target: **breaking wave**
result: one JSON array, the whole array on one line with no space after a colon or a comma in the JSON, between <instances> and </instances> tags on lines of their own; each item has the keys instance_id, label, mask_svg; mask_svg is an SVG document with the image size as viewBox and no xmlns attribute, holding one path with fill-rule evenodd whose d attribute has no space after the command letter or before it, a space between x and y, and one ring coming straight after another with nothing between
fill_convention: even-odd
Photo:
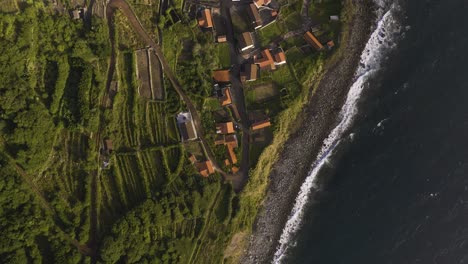
<instances>
[{"instance_id":1,"label":"breaking wave","mask_svg":"<svg viewBox=\"0 0 468 264\"><path fill-rule=\"evenodd\" d=\"M340 142L340 140L351 126L358 112L357 103L366 85L368 79L373 76L380 70L388 52L396 47L396 41L402 30L401 26L396 17L396 15L401 9L399 5L392 0L376 0L375 3L377 8L376 15L377 19L375 29L371 35L360 58L360 64L355 74L355 81L350 88L345 102L340 112L339 117L340 121L325 140L315 162L312 164L310 173L302 185L300 190L296 198L295 203L283 231L276 251L272 263L281 263L285 256L294 236L300 227L304 212L304 207L308 203L311 191L317 188L315 180L320 170L330 157L333 151Z\"/></svg>"}]
</instances>

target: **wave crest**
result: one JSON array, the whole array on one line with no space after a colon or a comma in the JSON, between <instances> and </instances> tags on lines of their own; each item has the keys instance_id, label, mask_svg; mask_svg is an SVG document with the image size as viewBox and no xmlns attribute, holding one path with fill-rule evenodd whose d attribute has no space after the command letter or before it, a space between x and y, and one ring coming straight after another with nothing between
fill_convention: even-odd
<instances>
[{"instance_id":1,"label":"wave crest","mask_svg":"<svg viewBox=\"0 0 468 264\"><path fill-rule=\"evenodd\" d=\"M312 164L310 173L302 185L300 190L296 198L295 203L283 231L276 251L272 263L281 263L285 256L294 236L300 228L304 212L304 207L308 203L310 194L312 190L317 188L315 180L320 170L330 157L333 151L339 143L344 134L351 126L358 112L357 103L365 87L366 81L382 68L382 63L386 57L389 51L395 48L397 44L396 40L402 29L400 24L395 16L397 12L401 10L400 6L392 1L376 0L377 12L377 24L366 45L360 59L360 63L355 75L355 81L350 88L345 102L340 112L339 117L340 121L325 140L323 145L314 163Z\"/></svg>"}]
</instances>

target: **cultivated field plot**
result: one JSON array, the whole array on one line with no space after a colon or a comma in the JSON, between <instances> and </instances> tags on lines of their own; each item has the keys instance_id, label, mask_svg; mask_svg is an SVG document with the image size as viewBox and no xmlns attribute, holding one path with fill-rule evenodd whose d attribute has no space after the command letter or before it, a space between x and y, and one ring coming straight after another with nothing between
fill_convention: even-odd
<instances>
[{"instance_id":1,"label":"cultivated field plot","mask_svg":"<svg viewBox=\"0 0 468 264\"><path fill-rule=\"evenodd\" d=\"M15 12L19 9L18 8L16 0L1 0L0 3L0 11L6 13L11 13Z\"/></svg>"},{"instance_id":2,"label":"cultivated field plot","mask_svg":"<svg viewBox=\"0 0 468 264\"><path fill-rule=\"evenodd\" d=\"M138 91L139 95L144 98L152 98L151 89L149 69L148 54L147 50L145 49L141 49L143 50L138 50L134 53L136 53L136 72L137 78L139 82Z\"/></svg>"},{"instance_id":3,"label":"cultivated field plot","mask_svg":"<svg viewBox=\"0 0 468 264\"><path fill-rule=\"evenodd\" d=\"M175 117L165 113L164 105L157 103L148 103L146 110L146 121L147 125L146 128L149 132L149 136L152 143L158 145L167 145L176 143L179 141L179 137L175 121Z\"/></svg>"},{"instance_id":4,"label":"cultivated field plot","mask_svg":"<svg viewBox=\"0 0 468 264\"><path fill-rule=\"evenodd\" d=\"M149 52L150 72L152 99L157 100L163 100L165 96L164 92L163 73L161 64L159 60L154 52Z\"/></svg>"},{"instance_id":5,"label":"cultivated field plot","mask_svg":"<svg viewBox=\"0 0 468 264\"><path fill-rule=\"evenodd\" d=\"M139 95L144 98L155 100L164 100L164 91L162 67L160 62L154 52L144 49L136 51L136 75L139 82L138 91Z\"/></svg>"},{"instance_id":6,"label":"cultivated field plot","mask_svg":"<svg viewBox=\"0 0 468 264\"><path fill-rule=\"evenodd\" d=\"M263 102L267 101L278 94L278 90L275 84L273 83L267 83L258 85L252 87L252 92L256 102Z\"/></svg>"}]
</instances>

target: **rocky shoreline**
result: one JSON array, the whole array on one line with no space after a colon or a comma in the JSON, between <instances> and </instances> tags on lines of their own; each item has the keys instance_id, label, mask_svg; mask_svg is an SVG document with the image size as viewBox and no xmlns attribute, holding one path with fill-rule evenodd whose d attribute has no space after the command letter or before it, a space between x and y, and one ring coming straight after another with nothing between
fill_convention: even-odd
<instances>
[{"instance_id":1,"label":"rocky shoreline","mask_svg":"<svg viewBox=\"0 0 468 264\"><path fill-rule=\"evenodd\" d=\"M353 78L363 49L369 37L372 17L372 4L370 0L346 0L347 4L353 11L352 17L345 28L348 32L348 38L339 57L335 59L333 63L328 63L325 73L315 93L306 104L300 117L297 121L298 128L287 141L283 150L269 177L269 184L266 198L258 215L248 242L248 247L245 251L240 263L270 263L278 245L278 241L300 188L309 172L311 164L316 157L324 140L336 124L338 115L349 89L353 82Z\"/></svg>"}]
</instances>

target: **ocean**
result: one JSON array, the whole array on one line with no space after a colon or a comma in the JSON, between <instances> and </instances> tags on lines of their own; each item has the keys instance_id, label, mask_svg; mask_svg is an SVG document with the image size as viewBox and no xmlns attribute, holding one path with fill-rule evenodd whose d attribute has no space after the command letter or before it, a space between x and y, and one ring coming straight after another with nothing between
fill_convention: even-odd
<instances>
[{"instance_id":1,"label":"ocean","mask_svg":"<svg viewBox=\"0 0 468 264\"><path fill-rule=\"evenodd\" d=\"M370 263L374 264L433 263L449 264L468 263L468 30L468 0L374 0L377 6L375 23L371 37L361 57L361 62L336 126L326 140L316 160L311 161L311 170L298 195L280 239L273 263Z\"/></svg>"}]
</instances>

